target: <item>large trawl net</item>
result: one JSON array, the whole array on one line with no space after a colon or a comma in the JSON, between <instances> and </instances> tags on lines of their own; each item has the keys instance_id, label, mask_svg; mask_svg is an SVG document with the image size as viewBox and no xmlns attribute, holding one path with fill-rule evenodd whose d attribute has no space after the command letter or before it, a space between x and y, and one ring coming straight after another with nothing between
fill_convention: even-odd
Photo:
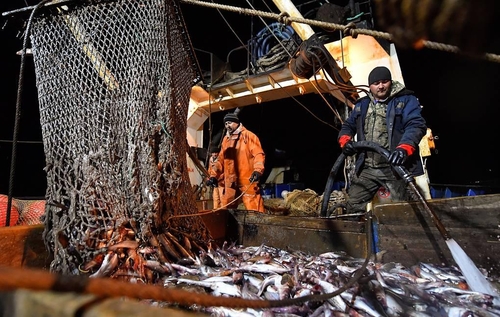
<instances>
[{"instance_id":1,"label":"large trawl net","mask_svg":"<svg viewBox=\"0 0 500 317\"><path fill-rule=\"evenodd\" d=\"M101 275L105 265L111 265L115 272L135 269L146 275L138 254L129 253L137 246L155 248L154 252L140 253L161 262L172 262L207 245L210 235L201 218L193 215L198 211L189 181L186 159L186 122L190 92L197 75L196 62L178 3L173 0L120 0L116 1L87 1L68 6L45 8L37 14L30 34L34 59L47 173L47 203L44 238L47 246L54 254L51 271L73 274L91 273ZM138 276L146 281L150 276ZM122 253L117 250L129 250Z\"/></svg>"}]
</instances>

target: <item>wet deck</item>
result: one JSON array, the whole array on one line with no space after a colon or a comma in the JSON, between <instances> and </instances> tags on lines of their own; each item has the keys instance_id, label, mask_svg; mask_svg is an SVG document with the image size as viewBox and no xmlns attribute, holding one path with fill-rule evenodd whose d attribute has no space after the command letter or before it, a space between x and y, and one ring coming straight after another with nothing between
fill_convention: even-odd
<instances>
[{"instance_id":1,"label":"wet deck","mask_svg":"<svg viewBox=\"0 0 500 317\"><path fill-rule=\"evenodd\" d=\"M370 252L364 222L325 218L278 216L238 210L221 210L216 212L207 212L203 218L216 241L222 243L223 241L234 242L247 246L265 244L283 249L298 250L315 254L331 251L343 251L353 257L365 257ZM408 267L421 262L449 265L455 264L446 242L428 214L416 202L374 206L374 243L376 250L380 256L376 261L387 262L399 262ZM500 276L500 195L483 195L479 196L429 200L429 206L436 214L453 239L458 243L477 266L486 270L492 276ZM0 228L0 266L27 268L48 269L52 259L46 249L42 239L43 225ZM0 301L5 309L15 309L19 312L24 311L27 302L35 308L31 313L44 311L44 304L55 303L62 293L42 292L33 292L18 290L14 292L0 292ZM81 316L96 316L107 310L107 316L123 316L121 307L131 305L127 309L132 312L141 309L149 316L155 316L166 310L155 309L133 301L112 300L100 301L92 312ZM74 303L76 308L83 299L87 300L85 296L68 295L66 307L72 312L68 314L61 312L60 316L73 316L75 312L70 304ZM170 316L192 316L196 315L183 311L169 310ZM18 313L10 313L11 316L23 316ZM91 297L90 303L96 299Z\"/></svg>"}]
</instances>

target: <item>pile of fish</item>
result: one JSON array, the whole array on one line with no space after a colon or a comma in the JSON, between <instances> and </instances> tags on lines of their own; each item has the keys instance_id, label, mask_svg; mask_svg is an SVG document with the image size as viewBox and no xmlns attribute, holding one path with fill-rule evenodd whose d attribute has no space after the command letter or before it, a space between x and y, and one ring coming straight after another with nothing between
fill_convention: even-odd
<instances>
[{"instance_id":1,"label":"pile of fish","mask_svg":"<svg viewBox=\"0 0 500 317\"><path fill-rule=\"evenodd\" d=\"M433 316L500 316L500 306L498 297L471 291L459 269L455 267L446 267L429 263L420 263L411 267L405 267L398 263L379 263L361 258L354 258L341 252L331 252L315 255L300 251L285 250L265 245L249 247L224 244L221 248L210 249L193 260L170 265L169 269L172 274L161 281L165 287L180 287L195 292L207 293L217 296L267 300L283 300L318 294L333 293L346 285L351 285L346 290L335 296L319 300L309 300L290 306L260 309L249 308L239 309L223 307L199 307L192 305L189 309L215 316L408 316L416 317ZM498 279L489 277L489 281L497 287ZM357 279L355 283L351 283L355 274Z\"/></svg>"}]
</instances>

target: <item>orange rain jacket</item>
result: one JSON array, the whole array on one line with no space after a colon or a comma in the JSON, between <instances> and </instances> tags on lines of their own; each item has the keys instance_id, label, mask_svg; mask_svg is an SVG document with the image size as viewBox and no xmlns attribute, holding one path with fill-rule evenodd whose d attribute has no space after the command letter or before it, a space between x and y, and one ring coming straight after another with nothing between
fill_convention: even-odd
<instances>
[{"instance_id":1,"label":"orange rain jacket","mask_svg":"<svg viewBox=\"0 0 500 317\"><path fill-rule=\"evenodd\" d=\"M231 208L236 208L239 196L243 193L242 200L246 209L255 211L264 212L264 206L258 182L251 183L249 179L254 171L260 172L261 176L264 172L265 155L258 137L252 132L248 130L240 123L239 127L231 134L226 134L222 142L221 149L217 160L218 164L212 167L209 176L218 178L222 173L224 180L224 187L221 199L222 205Z\"/></svg>"},{"instance_id":2,"label":"orange rain jacket","mask_svg":"<svg viewBox=\"0 0 500 317\"><path fill-rule=\"evenodd\" d=\"M220 174L217 178L218 183L216 187L213 188L212 196L213 202L213 208L215 209L223 207L221 199L224 188L224 183L223 174ZM217 169L219 168L220 164L218 164L218 157L214 160L213 161L212 156L209 160L209 166L208 171L207 171L210 176L212 175L216 175L217 173Z\"/></svg>"}]
</instances>

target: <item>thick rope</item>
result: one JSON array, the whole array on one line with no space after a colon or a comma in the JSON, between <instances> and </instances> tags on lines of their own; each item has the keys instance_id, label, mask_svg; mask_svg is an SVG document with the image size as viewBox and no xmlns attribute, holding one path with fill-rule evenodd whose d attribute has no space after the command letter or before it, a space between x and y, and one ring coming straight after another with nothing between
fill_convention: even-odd
<instances>
[{"instance_id":1,"label":"thick rope","mask_svg":"<svg viewBox=\"0 0 500 317\"><path fill-rule=\"evenodd\" d=\"M82 294L90 294L100 297L126 297L138 299L149 299L187 306L196 305L205 307L218 306L233 308L266 308L290 306L310 301L316 301L325 300L340 294L357 282L364 272L369 259L368 256L362 267L356 273L349 282L335 292L323 294L305 296L291 299L277 300L246 299L234 297L227 297L191 292L176 288L169 288L148 284L138 284L106 278L90 278L79 275L66 275L51 273L45 270L37 269L17 268L4 266L0 266L0 291L12 291L18 289L27 289L37 291L70 292Z\"/></svg>"},{"instance_id":2,"label":"thick rope","mask_svg":"<svg viewBox=\"0 0 500 317\"><path fill-rule=\"evenodd\" d=\"M37 291L70 292L81 294L91 294L102 298L113 297L126 297L138 299L150 299L185 306L197 305L205 307L218 306L233 308L267 308L291 306L310 301L317 301L326 300L342 293L353 286L365 273L372 251L372 212L367 212L366 216L365 229L368 245L365 261L347 283L332 293L318 294L280 300L274 300L248 299L233 297L216 296L191 292L175 288L167 288L156 285L146 284L138 284L106 278L90 278L80 275L67 275L52 273L46 270L26 268L19 268L4 266L0 266L0 291L12 291L18 289L27 289Z\"/></svg>"},{"instance_id":3,"label":"thick rope","mask_svg":"<svg viewBox=\"0 0 500 317\"><path fill-rule=\"evenodd\" d=\"M179 0L184 3L220 9L250 16L259 16L265 18L276 20L286 25L289 25L294 22L320 27L324 29L335 30L340 30L346 35L356 38L358 34L369 35L373 37L380 38L393 42L394 42L393 36L389 33L366 29L358 28L352 22L345 25L295 17L291 17L286 13L277 14L256 10L231 6L209 2L194 0ZM424 40L421 40L413 46L416 48L426 48L454 53L458 53L467 55L467 53L462 51L459 47L451 45ZM488 61L500 63L500 55L489 53L485 53L477 56Z\"/></svg>"}]
</instances>

